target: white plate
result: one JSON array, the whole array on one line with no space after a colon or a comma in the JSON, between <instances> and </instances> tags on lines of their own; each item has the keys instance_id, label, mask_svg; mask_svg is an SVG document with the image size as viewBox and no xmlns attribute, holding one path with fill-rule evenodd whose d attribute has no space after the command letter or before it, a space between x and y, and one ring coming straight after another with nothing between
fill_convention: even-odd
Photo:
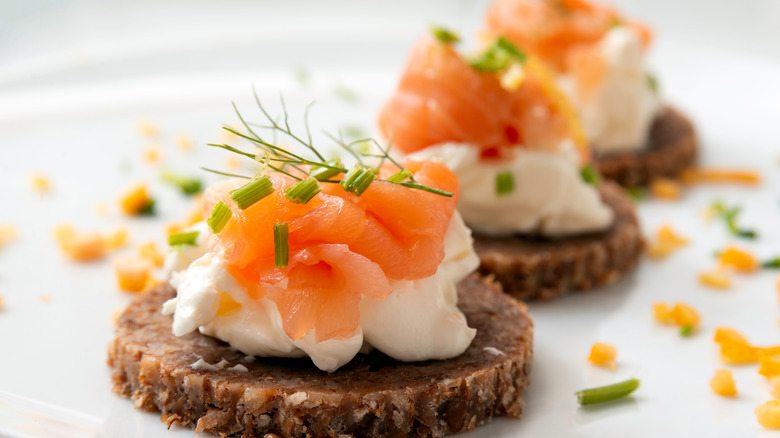
<instances>
[{"instance_id":1,"label":"white plate","mask_svg":"<svg viewBox=\"0 0 780 438\"><path fill-rule=\"evenodd\" d=\"M317 100L311 116L314 131L357 125L371 131L377 108L394 87L398 69L410 42L433 12L426 10L419 19L401 23L405 37L396 40L391 15L377 28L362 24L366 38L358 42L323 25L307 34L288 33L283 45L268 36L285 26L269 19L272 29L247 31L249 38L223 24L222 30L235 37L220 45L203 36L195 49L183 37L137 47L127 41L123 57L112 53L111 45L93 41L75 62L59 51L37 63L16 63L0 71L0 222L18 225L20 237L0 251L0 293L5 298L0 323L0 435L54 436L42 429L30 429L43 418L19 416L20 410L75 424L72 437L91 431L113 437L193 436L193 432L175 427L168 431L155 414L136 412L130 402L112 394L105 347L112 337L111 312L124 307L131 297L117 290L109 261L83 265L69 263L59 254L50 230L64 219L80 227L109 231L121 226L131 229L133 246L151 238L162 244L164 223L184 217L188 201L158 179L160 167L199 175L198 166L225 168L224 154L200 147L185 155L174 146L178 132L188 133L198 145L220 140L219 125L236 121L229 104L232 99L253 116L250 86L255 82L264 101L273 101L282 90L294 115L309 101ZM732 325L758 344L779 344L777 272L735 277L732 291L712 291L697 284L696 273L715 267L712 252L733 241L764 257L780 255L780 183L777 178L780 104L780 64L682 40L659 40L653 62L660 74L664 95L694 118L700 131L703 164L747 168L761 172L766 180L760 188L702 187L687 191L683 202L642 202L640 211L647 234L666 221L692 240L691 245L662 262L644 261L636 273L608 288L530 306L536 324L535 359L522 420L499 419L464 436L760 436L767 433L756 422L752 409L770 398L768 384L753 365L733 368L740 393L736 399L718 398L707 385L715 368L723 368L711 337L715 326ZM651 316L651 303L680 301L691 303L702 315L702 326L694 337L681 338L675 329L656 325ZM758 241L734 241L717 221L705 224L700 213L716 197L745 207L741 222L760 231ZM161 209L156 219L125 219L117 212L116 197L122 189L139 180L149 181ZM643 384L632 397L618 403L586 409L577 407L573 392L632 376L640 378ZM614 372L593 368L584 360L593 341L610 342L619 348L619 368ZM471 2L461 2L441 20L467 28L476 26ZM34 170L51 176L55 190L39 199L28 189L27 179ZM164 165L155 168L142 163L141 150L154 142L164 149ZM138 119L152 120L163 134L157 141L146 140L134 130ZM333 92L334 84L354 90L359 101L347 103ZM311 75L306 87L295 81L294 66L305 65ZM102 201L111 208L108 218L99 218L93 210Z\"/></svg>"}]
</instances>

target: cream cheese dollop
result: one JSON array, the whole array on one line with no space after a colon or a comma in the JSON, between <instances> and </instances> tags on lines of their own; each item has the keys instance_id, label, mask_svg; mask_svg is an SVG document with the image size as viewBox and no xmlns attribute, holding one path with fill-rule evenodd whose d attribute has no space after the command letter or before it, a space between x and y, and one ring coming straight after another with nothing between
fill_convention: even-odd
<instances>
[{"instance_id":1,"label":"cream cheese dollop","mask_svg":"<svg viewBox=\"0 0 780 438\"><path fill-rule=\"evenodd\" d=\"M593 93L584 99L572 80L564 75L560 79L561 87L568 92L578 110L582 122L593 150L599 153L618 151L631 151L640 149L646 144L651 126L660 108L660 102L655 90L651 86L646 74L644 54L639 36L626 26L614 26L597 44L597 51L603 59L605 66L604 79Z\"/></svg>"},{"instance_id":2,"label":"cream cheese dollop","mask_svg":"<svg viewBox=\"0 0 780 438\"><path fill-rule=\"evenodd\" d=\"M359 352L374 348L400 361L410 361L451 358L467 350L477 331L468 326L465 317L457 307L456 284L479 266L479 259L473 251L471 233L455 211L445 236L445 255L434 276L417 280L391 280L392 293L385 300L365 298L360 303L360 325L350 338L315 342L315 334L313 330L300 339L292 340L284 332L280 315L274 303L268 299L252 300L242 285L229 273L227 263L207 252L183 270L172 274L171 285L177 289L177 297L163 304L163 314L174 314L173 331L177 337L198 329L202 333L222 340L246 354L269 357L309 357L318 368L331 373L348 362ZM226 293L242 307L225 315L218 315L219 293Z\"/></svg>"},{"instance_id":3,"label":"cream cheese dollop","mask_svg":"<svg viewBox=\"0 0 780 438\"><path fill-rule=\"evenodd\" d=\"M556 151L515 147L510 153L511 158L499 160L480 160L480 149L476 146L463 143L444 143L426 148L409 156L413 160L439 160L449 167L458 178L461 187L458 210L469 227L483 234L500 235L520 233L525 234L537 234L553 237L604 230L613 223L614 213L602 200L596 188L583 180L579 168L579 157L573 145L567 141ZM496 188L497 175L507 172L512 176L513 188L507 193L499 194Z\"/></svg>"}]
</instances>

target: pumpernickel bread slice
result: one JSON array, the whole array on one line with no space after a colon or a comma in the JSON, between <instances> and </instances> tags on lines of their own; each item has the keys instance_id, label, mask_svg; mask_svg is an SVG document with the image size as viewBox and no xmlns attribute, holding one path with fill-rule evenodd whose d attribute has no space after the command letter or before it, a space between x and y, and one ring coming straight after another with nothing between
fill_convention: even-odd
<instances>
[{"instance_id":1,"label":"pumpernickel bread slice","mask_svg":"<svg viewBox=\"0 0 780 438\"><path fill-rule=\"evenodd\" d=\"M108 363L113 369L114 391L133 400L136 407L148 411L161 411L164 421L222 435L258 437L270 432L284 437L387 436L440 436L471 429L497 415L520 416L524 405L521 394L527 385L532 356L533 325L526 306L502 293L499 286L491 280L472 275L458 284L459 306L477 333L467 352L450 360L404 363L393 360L377 351L360 355L334 373L321 372L307 359L277 359L255 358L248 362L245 356L219 340L197 333L175 338L171 332L172 317L161 314L161 304L175 295L175 289L162 284L135 300L118 319L115 339L109 347ZM192 365L202 359L207 364L223 363L221 369L195 369Z\"/></svg>"},{"instance_id":2,"label":"pumpernickel bread slice","mask_svg":"<svg viewBox=\"0 0 780 438\"><path fill-rule=\"evenodd\" d=\"M488 236L474 233L474 248L481 261L479 271L486 275L492 275L502 284L504 291L521 300L549 300L570 291L582 291L613 282L635 267L643 251L644 244L634 205L621 187L605 180L598 187L603 200L615 213L613 225L603 232L553 239L541 237L520 235L508 236Z\"/></svg>"},{"instance_id":3,"label":"pumpernickel bread slice","mask_svg":"<svg viewBox=\"0 0 780 438\"><path fill-rule=\"evenodd\" d=\"M647 145L642 149L638 151L614 152L598 155L594 159L595 166L604 178L615 181L625 187L633 187L646 186L655 179L663 177L677 177L683 169L695 165L697 157L697 140L694 127L690 120L676 110L667 106L660 111L652 125Z\"/></svg>"}]
</instances>

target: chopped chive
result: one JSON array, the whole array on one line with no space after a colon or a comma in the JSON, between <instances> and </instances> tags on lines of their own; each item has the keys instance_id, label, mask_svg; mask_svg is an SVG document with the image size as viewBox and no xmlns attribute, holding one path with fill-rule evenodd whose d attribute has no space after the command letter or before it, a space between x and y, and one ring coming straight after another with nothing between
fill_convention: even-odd
<instances>
[{"instance_id":1,"label":"chopped chive","mask_svg":"<svg viewBox=\"0 0 780 438\"><path fill-rule=\"evenodd\" d=\"M155 205L155 200L151 199L150 199L148 203L138 210L137 215L142 216L153 216L156 214Z\"/></svg>"},{"instance_id":2,"label":"chopped chive","mask_svg":"<svg viewBox=\"0 0 780 438\"><path fill-rule=\"evenodd\" d=\"M511 172L501 172L496 175L496 192L499 196L504 195L510 193L514 190L514 181L513 176Z\"/></svg>"},{"instance_id":3,"label":"chopped chive","mask_svg":"<svg viewBox=\"0 0 780 438\"><path fill-rule=\"evenodd\" d=\"M306 204L323 189L318 184L317 178L309 177L304 179L285 190L284 195L289 201L300 204Z\"/></svg>"},{"instance_id":4,"label":"chopped chive","mask_svg":"<svg viewBox=\"0 0 780 438\"><path fill-rule=\"evenodd\" d=\"M177 175L167 171L162 173L162 180L179 188L184 195L190 196L201 192L203 188L201 181L195 178L188 177Z\"/></svg>"},{"instance_id":5,"label":"chopped chive","mask_svg":"<svg viewBox=\"0 0 780 438\"><path fill-rule=\"evenodd\" d=\"M650 73L646 73L646 79L649 87L654 94L658 94L659 92L659 82L657 78L654 74Z\"/></svg>"},{"instance_id":6,"label":"chopped chive","mask_svg":"<svg viewBox=\"0 0 780 438\"><path fill-rule=\"evenodd\" d=\"M287 223L278 223L274 225L275 264L276 268L281 268L287 266L289 259L289 240L288 242L289 231Z\"/></svg>"},{"instance_id":7,"label":"chopped chive","mask_svg":"<svg viewBox=\"0 0 780 438\"><path fill-rule=\"evenodd\" d=\"M639 387L640 381L636 377L628 380L610 385L587 389L575 393L580 405L588 405L601 403L617 399L628 395Z\"/></svg>"},{"instance_id":8,"label":"chopped chive","mask_svg":"<svg viewBox=\"0 0 780 438\"><path fill-rule=\"evenodd\" d=\"M199 234L198 230L191 232L185 232L173 234L168 237L168 242L170 246L183 245L196 245L196 240Z\"/></svg>"},{"instance_id":9,"label":"chopped chive","mask_svg":"<svg viewBox=\"0 0 780 438\"><path fill-rule=\"evenodd\" d=\"M412 176L412 172L409 171L409 170L403 169L388 178L387 181L393 183L400 183L408 179Z\"/></svg>"},{"instance_id":10,"label":"chopped chive","mask_svg":"<svg viewBox=\"0 0 780 438\"><path fill-rule=\"evenodd\" d=\"M423 191L447 197L453 197L454 195L453 193L439 189L428 186L423 185L416 182L400 182L399 185L409 188Z\"/></svg>"},{"instance_id":11,"label":"chopped chive","mask_svg":"<svg viewBox=\"0 0 780 438\"><path fill-rule=\"evenodd\" d=\"M218 201L213 209L211 214L207 221L208 225L214 234L218 234L225 226L232 216L232 212L227 205L222 202L223 201Z\"/></svg>"},{"instance_id":12,"label":"chopped chive","mask_svg":"<svg viewBox=\"0 0 780 438\"><path fill-rule=\"evenodd\" d=\"M321 181L327 180L341 173L341 170L336 168L341 168L342 164L339 158L328 160L325 164L328 166L318 166L312 167L311 171L309 172L309 176Z\"/></svg>"},{"instance_id":13,"label":"chopped chive","mask_svg":"<svg viewBox=\"0 0 780 438\"><path fill-rule=\"evenodd\" d=\"M780 257L764 261L761 265L762 268L767 268L771 269L776 268L780 268Z\"/></svg>"},{"instance_id":14,"label":"chopped chive","mask_svg":"<svg viewBox=\"0 0 780 438\"><path fill-rule=\"evenodd\" d=\"M438 41L442 43L447 44L455 42L456 43L460 41L460 36L456 33L452 31L436 26L432 26L431 30L434 36Z\"/></svg>"},{"instance_id":15,"label":"chopped chive","mask_svg":"<svg viewBox=\"0 0 780 438\"><path fill-rule=\"evenodd\" d=\"M245 185L230 192L230 196L236 203L239 208L243 210L249 207L255 203L268 196L274 192L273 184L267 176L264 175L254 179Z\"/></svg>"},{"instance_id":16,"label":"chopped chive","mask_svg":"<svg viewBox=\"0 0 780 438\"><path fill-rule=\"evenodd\" d=\"M374 171L371 169L360 165L356 165L351 169L349 171L341 181L340 184L346 191L351 192L358 196L360 196L370 185L374 181L375 177Z\"/></svg>"},{"instance_id":17,"label":"chopped chive","mask_svg":"<svg viewBox=\"0 0 780 438\"><path fill-rule=\"evenodd\" d=\"M599 184L600 178L598 173L592 165L593 164L586 164L581 170L581 175L584 181L589 184L594 186Z\"/></svg>"},{"instance_id":18,"label":"chopped chive","mask_svg":"<svg viewBox=\"0 0 780 438\"><path fill-rule=\"evenodd\" d=\"M716 201L711 205L710 210L717 216L724 220L730 233L735 236L750 239L755 239L759 235L753 230L741 228L737 225L737 219L741 211L741 206L735 206L730 208L726 206L720 201Z\"/></svg>"},{"instance_id":19,"label":"chopped chive","mask_svg":"<svg viewBox=\"0 0 780 438\"><path fill-rule=\"evenodd\" d=\"M475 70L485 72L495 72L503 70L508 67L512 61L524 63L527 57L524 53L504 37L500 37L495 40L493 44L475 58L468 62Z\"/></svg>"},{"instance_id":20,"label":"chopped chive","mask_svg":"<svg viewBox=\"0 0 780 438\"><path fill-rule=\"evenodd\" d=\"M685 337L686 337L690 336L693 332L693 327L690 325L684 325L680 330L680 336Z\"/></svg>"},{"instance_id":21,"label":"chopped chive","mask_svg":"<svg viewBox=\"0 0 780 438\"><path fill-rule=\"evenodd\" d=\"M634 201L639 201L643 200L646 196L646 193L642 188L638 187L628 187L630 188L626 188L626 192L630 198L631 197Z\"/></svg>"}]
</instances>

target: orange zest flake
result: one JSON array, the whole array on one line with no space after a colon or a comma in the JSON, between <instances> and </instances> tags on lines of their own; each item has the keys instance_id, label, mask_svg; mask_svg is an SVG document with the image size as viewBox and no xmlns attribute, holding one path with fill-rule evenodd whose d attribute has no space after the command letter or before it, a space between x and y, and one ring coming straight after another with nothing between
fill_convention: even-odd
<instances>
[{"instance_id":1,"label":"orange zest flake","mask_svg":"<svg viewBox=\"0 0 780 438\"><path fill-rule=\"evenodd\" d=\"M193 146L193 142L191 138L186 134L182 133L177 136L176 140L176 144L179 150L183 152L190 152Z\"/></svg>"},{"instance_id":2,"label":"orange zest flake","mask_svg":"<svg viewBox=\"0 0 780 438\"><path fill-rule=\"evenodd\" d=\"M149 196L147 188L145 184L137 184L128 189L124 194L120 196L120 205L122 210L125 214L133 216L139 214L153 202L150 196Z\"/></svg>"},{"instance_id":3,"label":"orange zest flake","mask_svg":"<svg viewBox=\"0 0 780 438\"><path fill-rule=\"evenodd\" d=\"M710 387L715 393L722 396L731 397L737 395L736 383L730 370L718 369L710 381Z\"/></svg>"},{"instance_id":4,"label":"orange zest flake","mask_svg":"<svg viewBox=\"0 0 780 438\"><path fill-rule=\"evenodd\" d=\"M670 310L671 310L667 304L662 302L653 303L653 310L654 316L657 322L664 324L672 324L673 322L671 317Z\"/></svg>"},{"instance_id":5,"label":"orange zest flake","mask_svg":"<svg viewBox=\"0 0 780 438\"><path fill-rule=\"evenodd\" d=\"M105 257L107 249L106 239L98 233L94 232L77 232L70 224L62 224L55 227L54 232L55 237L62 251L70 258L75 261L83 262L99 260Z\"/></svg>"},{"instance_id":6,"label":"orange zest flake","mask_svg":"<svg viewBox=\"0 0 780 438\"><path fill-rule=\"evenodd\" d=\"M241 165L241 163L238 157L232 155L225 158L225 166L230 170L236 170L240 169Z\"/></svg>"},{"instance_id":7,"label":"orange zest flake","mask_svg":"<svg viewBox=\"0 0 780 438\"><path fill-rule=\"evenodd\" d=\"M118 230L108 237L106 237L97 232L92 231L86 232L80 232L76 230L70 224L64 223L55 227L53 231L54 237L63 253L71 259L80 262L88 262L102 259L107 255L108 251L118 249L122 247L126 244L128 238L128 234L126 230Z\"/></svg>"},{"instance_id":8,"label":"orange zest flake","mask_svg":"<svg viewBox=\"0 0 780 438\"><path fill-rule=\"evenodd\" d=\"M765 428L770 429L780 429L780 400L771 400L757 407L754 412L760 425Z\"/></svg>"},{"instance_id":9,"label":"orange zest flake","mask_svg":"<svg viewBox=\"0 0 780 438\"><path fill-rule=\"evenodd\" d=\"M732 268L741 272L753 272L759 267L759 263L753 255L747 251L738 248L733 246L730 246L720 252L718 258L721 266Z\"/></svg>"},{"instance_id":10,"label":"orange zest flake","mask_svg":"<svg viewBox=\"0 0 780 438\"><path fill-rule=\"evenodd\" d=\"M648 246L647 251L648 256L654 259L658 259L666 257L676 250L688 244L690 240L677 234L670 225L666 224L660 227L656 232L656 239Z\"/></svg>"},{"instance_id":11,"label":"orange zest flake","mask_svg":"<svg viewBox=\"0 0 780 438\"><path fill-rule=\"evenodd\" d=\"M39 298L40 302L45 303L47 303L51 301L51 296L49 295L41 295Z\"/></svg>"},{"instance_id":12,"label":"orange zest flake","mask_svg":"<svg viewBox=\"0 0 780 438\"><path fill-rule=\"evenodd\" d=\"M141 292L147 288L151 274L151 267L149 262L145 259L138 257L124 256L116 259L113 264L115 272L117 277L119 288L125 291L132 292Z\"/></svg>"},{"instance_id":13,"label":"orange zest flake","mask_svg":"<svg viewBox=\"0 0 780 438\"><path fill-rule=\"evenodd\" d=\"M161 147L158 145L149 145L143 150L142 155L144 161L148 164L158 164L162 159L163 153Z\"/></svg>"},{"instance_id":14,"label":"orange zest flake","mask_svg":"<svg viewBox=\"0 0 780 438\"><path fill-rule=\"evenodd\" d=\"M0 311L4 310L3 309L4 300L2 295L0 295Z\"/></svg>"},{"instance_id":15,"label":"orange zest flake","mask_svg":"<svg viewBox=\"0 0 780 438\"><path fill-rule=\"evenodd\" d=\"M0 224L0 248L12 240L18 235L16 227L9 225L4 225Z\"/></svg>"},{"instance_id":16,"label":"orange zest flake","mask_svg":"<svg viewBox=\"0 0 780 438\"><path fill-rule=\"evenodd\" d=\"M770 378L770 393L774 399L780 399L780 376L775 376Z\"/></svg>"},{"instance_id":17,"label":"orange zest flake","mask_svg":"<svg viewBox=\"0 0 780 438\"><path fill-rule=\"evenodd\" d=\"M721 360L726 363L737 364L743 364L761 362L764 371L760 373L769 377L775 374L775 365L777 365L777 370L780 375L780 345L776 346L760 347L754 346L749 343L748 339L734 329L726 327L717 327L713 340L720 346L721 352Z\"/></svg>"},{"instance_id":18,"label":"orange zest flake","mask_svg":"<svg viewBox=\"0 0 780 438\"><path fill-rule=\"evenodd\" d=\"M759 351L759 362L760 366L758 372L765 377L770 378L780 376L780 356L776 355L764 354L766 353Z\"/></svg>"},{"instance_id":19,"label":"orange zest flake","mask_svg":"<svg viewBox=\"0 0 780 438\"><path fill-rule=\"evenodd\" d=\"M35 173L30 176L30 184L34 191L40 195L49 192L51 189L51 182L48 176L40 173Z\"/></svg>"},{"instance_id":20,"label":"orange zest flake","mask_svg":"<svg viewBox=\"0 0 780 438\"><path fill-rule=\"evenodd\" d=\"M715 270L717 271L712 271L700 273L698 277L699 282L703 285L713 288L720 289L727 289L731 287L731 280L727 273L721 270Z\"/></svg>"},{"instance_id":21,"label":"orange zest flake","mask_svg":"<svg viewBox=\"0 0 780 438\"><path fill-rule=\"evenodd\" d=\"M614 371L617 367L616 363L617 349L612 345L600 342L595 342L591 348L590 354L588 358L588 361L595 365L607 368Z\"/></svg>"},{"instance_id":22,"label":"orange zest flake","mask_svg":"<svg viewBox=\"0 0 780 438\"><path fill-rule=\"evenodd\" d=\"M758 172L742 170L734 170L710 168L689 168L682 171L680 175L681 180L688 184L701 183L735 183L751 185L757 185L761 183L762 178Z\"/></svg>"},{"instance_id":23,"label":"orange zest flake","mask_svg":"<svg viewBox=\"0 0 780 438\"><path fill-rule=\"evenodd\" d=\"M656 198L668 200L677 200L681 198L682 193L682 189L679 183L673 179L665 178L659 178L652 181L649 188L649 192Z\"/></svg>"},{"instance_id":24,"label":"orange zest flake","mask_svg":"<svg viewBox=\"0 0 780 438\"><path fill-rule=\"evenodd\" d=\"M139 134L145 137L150 138L158 137L159 133L157 126L150 122L146 120L142 120L137 123L136 128Z\"/></svg>"},{"instance_id":25,"label":"orange zest flake","mask_svg":"<svg viewBox=\"0 0 780 438\"><path fill-rule=\"evenodd\" d=\"M653 304L653 314L657 322L669 325L675 325L688 332L680 334L686 335L695 330L699 325L701 318L698 312L691 306L685 303L677 302L671 308L665 303L657 302Z\"/></svg>"},{"instance_id":26,"label":"orange zest flake","mask_svg":"<svg viewBox=\"0 0 780 438\"><path fill-rule=\"evenodd\" d=\"M161 267L164 263L165 257L159 250L156 245L154 241L150 241L143 244L138 247L138 253L140 257L148 261L153 265L157 267Z\"/></svg>"},{"instance_id":27,"label":"orange zest flake","mask_svg":"<svg viewBox=\"0 0 780 438\"><path fill-rule=\"evenodd\" d=\"M114 250L122 248L126 246L128 242L129 238L129 232L125 229L119 229L107 237L106 242L106 247L110 250Z\"/></svg>"}]
</instances>

